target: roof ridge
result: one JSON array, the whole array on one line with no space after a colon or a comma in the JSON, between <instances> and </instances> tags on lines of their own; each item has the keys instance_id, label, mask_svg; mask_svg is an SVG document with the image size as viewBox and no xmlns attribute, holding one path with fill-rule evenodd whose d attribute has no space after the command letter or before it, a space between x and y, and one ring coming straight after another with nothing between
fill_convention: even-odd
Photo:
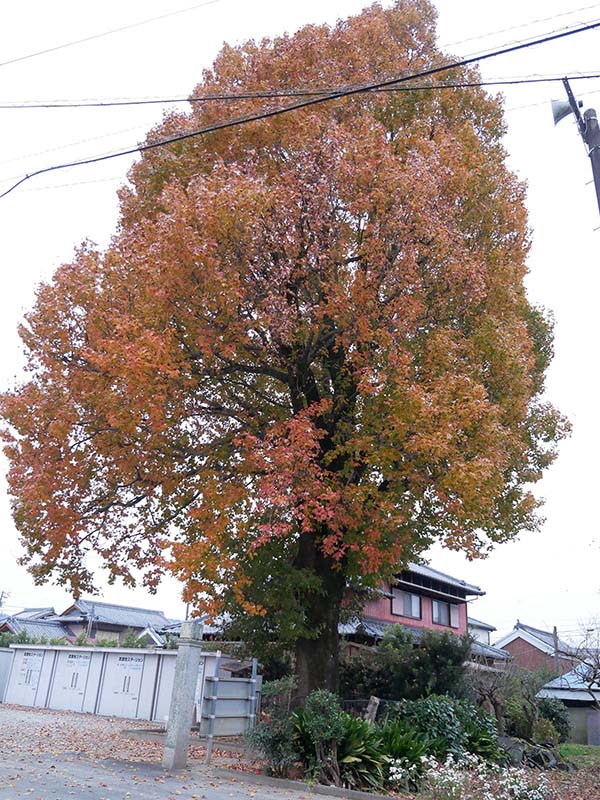
<instances>
[{"instance_id":1,"label":"roof ridge","mask_svg":"<svg viewBox=\"0 0 600 800\"><path fill-rule=\"evenodd\" d=\"M155 614L160 614L166 618L166 614L163 610L153 609L123 605L114 603L110 603L103 601L99 601L80 598L81 601L89 605L124 609L134 611L149 612ZM75 603L80 601L75 601Z\"/></svg>"},{"instance_id":2,"label":"roof ridge","mask_svg":"<svg viewBox=\"0 0 600 800\"><path fill-rule=\"evenodd\" d=\"M409 561L401 571L416 571L420 568L428 570L448 582L453 582L460 587L467 589L475 589L476 592L466 592L469 593L478 593L482 595L486 593L479 586L462 579L441 571L432 566L428 563L421 563L414 561Z\"/></svg>"}]
</instances>

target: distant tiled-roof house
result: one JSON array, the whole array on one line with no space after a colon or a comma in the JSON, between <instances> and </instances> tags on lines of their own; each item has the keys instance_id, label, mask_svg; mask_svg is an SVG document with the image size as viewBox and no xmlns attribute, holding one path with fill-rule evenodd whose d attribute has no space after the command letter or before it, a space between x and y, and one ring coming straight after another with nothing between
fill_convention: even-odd
<instances>
[{"instance_id":1,"label":"distant tiled-roof house","mask_svg":"<svg viewBox=\"0 0 600 800\"><path fill-rule=\"evenodd\" d=\"M495 646L509 653L515 665L524 669L535 671L545 670L550 673L557 674L563 674L573 669L577 661L570 645L556 636L556 643L553 631L545 631L522 623L518 620L512 631L496 642Z\"/></svg>"},{"instance_id":2,"label":"distant tiled-roof house","mask_svg":"<svg viewBox=\"0 0 600 800\"><path fill-rule=\"evenodd\" d=\"M14 615L17 619L24 619L39 620L48 619L56 615L55 609L52 607L38 607L34 608L26 608Z\"/></svg>"},{"instance_id":3,"label":"distant tiled-roof house","mask_svg":"<svg viewBox=\"0 0 600 800\"><path fill-rule=\"evenodd\" d=\"M114 604L92 599L79 599L58 615L53 608L28 608L0 621L0 631L14 634L25 633L29 638L52 640L64 638L72 642L82 635L87 637L92 642L98 638L112 640L116 643L122 644L127 633L132 632L138 636L143 633L149 642L160 646L162 642L158 632L178 622L167 617L162 611Z\"/></svg>"},{"instance_id":4,"label":"distant tiled-roof house","mask_svg":"<svg viewBox=\"0 0 600 800\"><path fill-rule=\"evenodd\" d=\"M122 644L126 634L131 631L138 635L145 631L159 631L176 622L165 615L162 611L142 608L118 605L90 599L79 599L59 615L53 618L68 625L76 637L85 634L92 640L99 638L112 639Z\"/></svg>"},{"instance_id":5,"label":"distant tiled-roof house","mask_svg":"<svg viewBox=\"0 0 600 800\"><path fill-rule=\"evenodd\" d=\"M7 633L15 635L24 634L30 639L51 641L60 640L73 641L75 638L73 631L65 624L55 619L32 619L27 617L23 617L19 614L3 619L0 623L0 633Z\"/></svg>"}]
</instances>

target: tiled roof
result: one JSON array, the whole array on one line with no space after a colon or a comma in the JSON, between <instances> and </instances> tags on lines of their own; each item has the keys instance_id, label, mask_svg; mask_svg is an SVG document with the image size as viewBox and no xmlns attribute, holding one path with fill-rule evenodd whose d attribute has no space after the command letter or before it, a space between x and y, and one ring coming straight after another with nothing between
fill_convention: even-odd
<instances>
[{"instance_id":1,"label":"tiled roof","mask_svg":"<svg viewBox=\"0 0 600 800\"><path fill-rule=\"evenodd\" d=\"M355 618L344 623L338 624L338 634L343 635L360 634L372 637L378 639L383 638L387 629L394 626L394 623L384 621L371 618L364 618L361 620Z\"/></svg>"},{"instance_id":2,"label":"tiled roof","mask_svg":"<svg viewBox=\"0 0 600 800\"><path fill-rule=\"evenodd\" d=\"M554 636L552 632L541 630L517 621L516 625L514 627L515 630L523 630L542 642L547 646L554 649ZM558 650L564 653L569 653L572 649L569 644L563 641L559 637L558 642Z\"/></svg>"},{"instance_id":3,"label":"tiled roof","mask_svg":"<svg viewBox=\"0 0 600 800\"><path fill-rule=\"evenodd\" d=\"M19 619L44 619L55 615L55 609L52 607L45 607L43 608L26 608L15 614L13 616Z\"/></svg>"},{"instance_id":4,"label":"tiled roof","mask_svg":"<svg viewBox=\"0 0 600 800\"><path fill-rule=\"evenodd\" d=\"M471 651L473 655L486 658L486 659L499 660L505 661L510 659L510 654L505 651L488 644L475 640L471 643Z\"/></svg>"},{"instance_id":5,"label":"tiled roof","mask_svg":"<svg viewBox=\"0 0 600 800\"><path fill-rule=\"evenodd\" d=\"M469 626L480 628L480 629L490 631L497 631L496 627L484 622L478 620L470 616L469 616L467 621Z\"/></svg>"},{"instance_id":6,"label":"tiled roof","mask_svg":"<svg viewBox=\"0 0 600 800\"><path fill-rule=\"evenodd\" d=\"M102 602L91 599L79 599L68 609L57 617L74 621L78 618L88 621L91 617L94 622L126 627L143 629L150 626L156 629L163 628L173 622L161 611L149 609L125 606Z\"/></svg>"},{"instance_id":7,"label":"tiled roof","mask_svg":"<svg viewBox=\"0 0 600 800\"><path fill-rule=\"evenodd\" d=\"M340 635L362 634L377 639L382 639L388 629L398 624L370 618L361 619L355 618L338 626L338 631ZM470 647L473 655L493 660L507 660L511 657L507 652L475 640ZM402 628L411 634L414 642L418 643L426 632L432 629L406 625L402 625Z\"/></svg>"},{"instance_id":8,"label":"tiled roof","mask_svg":"<svg viewBox=\"0 0 600 800\"><path fill-rule=\"evenodd\" d=\"M11 633L18 634L22 632L26 633L29 637L37 639L45 638L46 639L74 638L73 632L64 624L56 620L40 620L22 619L15 617L9 617L0 623L8 627Z\"/></svg>"},{"instance_id":9,"label":"tiled roof","mask_svg":"<svg viewBox=\"0 0 600 800\"><path fill-rule=\"evenodd\" d=\"M584 664L579 664L575 669L561 676L546 683L538 693L536 697L547 697L570 701L575 701L587 704L594 704L600 701L600 683L587 680L586 672L590 667Z\"/></svg>"},{"instance_id":10,"label":"tiled roof","mask_svg":"<svg viewBox=\"0 0 600 800\"><path fill-rule=\"evenodd\" d=\"M442 582L455 587L462 588L466 594L472 594L481 595L486 594L478 586L470 584L463 580L454 577L434 569L427 565L411 562L407 565L406 570L428 578Z\"/></svg>"}]
</instances>

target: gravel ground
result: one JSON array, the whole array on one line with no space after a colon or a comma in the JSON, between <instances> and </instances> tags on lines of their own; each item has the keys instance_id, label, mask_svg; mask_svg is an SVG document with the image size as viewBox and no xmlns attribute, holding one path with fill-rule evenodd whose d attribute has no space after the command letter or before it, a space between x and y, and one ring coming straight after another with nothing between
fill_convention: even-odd
<instances>
[{"instance_id":1,"label":"gravel ground","mask_svg":"<svg viewBox=\"0 0 600 800\"><path fill-rule=\"evenodd\" d=\"M190 747L190 769L171 774L161 768L162 747L161 743L124 739L120 733L125 728L155 728L149 723L42 709L34 709L0 704L0 800L16 800L23 797L33 800L160 800L303 800L309 797L308 793L260 787L244 783L243 774L235 781L216 777L199 761L204 755L204 747ZM213 766L229 766L234 756L216 751Z\"/></svg>"}]
</instances>

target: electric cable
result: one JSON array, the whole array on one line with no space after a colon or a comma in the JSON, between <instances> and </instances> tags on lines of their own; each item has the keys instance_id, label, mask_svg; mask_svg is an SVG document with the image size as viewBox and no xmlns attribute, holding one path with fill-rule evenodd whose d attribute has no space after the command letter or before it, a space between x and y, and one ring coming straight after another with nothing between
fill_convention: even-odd
<instances>
[{"instance_id":1,"label":"electric cable","mask_svg":"<svg viewBox=\"0 0 600 800\"><path fill-rule=\"evenodd\" d=\"M0 103L0 110L97 108L148 105L190 103L202 103L214 101L231 101L255 99L269 99L326 95L343 90L343 87L325 87L314 89L269 90L252 92L226 93L216 93L187 97L161 98L85 101L57 101L18 103ZM372 93L387 92L435 91L449 89L512 85L524 85L544 83L561 83L566 76L570 81L600 79L600 72L593 73L557 76L500 79L393 87L375 88L367 91Z\"/></svg>"},{"instance_id":2,"label":"electric cable","mask_svg":"<svg viewBox=\"0 0 600 800\"><path fill-rule=\"evenodd\" d=\"M131 98L121 101L74 101L56 106L45 103L37 106L27 105L26 108L83 107L90 107L122 105L143 105L147 103L160 103L207 102L214 99L223 100L256 99L266 97L319 95L335 91L335 86L327 89L313 90L295 90L276 92L212 95L205 95L189 98L149 98L137 99ZM524 84L546 82L562 82L565 77L547 76L541 77L496 79L488 81L461 83L434 84L373 90L373 92L403 92L488 86ZM145 128L146 123L141 122L131 128L121 129L97 136L79 140L23 155L0 160L0 166L62 150ZM504 108L505 114L547 104L545 99L544 101ZM566 75L569 80L600 79L600 73ZM20 174L4 178L4 180L20 177ZM595 93L580 93L581 98ZM0 109L20 106L7 106L0 104Z\"/></svg>"},{"instance_id":3,"label":"electric cable","mask_svg":"<svg viewBox=\"0 0 600 800\"><path fill-rule=\"evenodd\" d=\"M578 34L594 30L600 27L600 20L577 28L548 34L539 38L511 45L476 56L466 58L408 75L403 75L377 82L348 87L329 94L305 99L299 102L276 108L268 109L204 127L197 130L175 135L155 142L151 142L111 154L55 165L37 170L23 177L0 194L0 199L6 196L32 177L49 172L98 162L140 153L210 133L282 115L292 111L359 94L434 75L471 64L544 44Z\"/></svg>"},{"instance_id":4,"label":"electric cable","mask_svg":"<svg viewBox=\"0 0 600 800\"><path fill-rule=\"evenodd\" d=\"M212 5L221 1L219 0L205 0L205 2L167 13L156 17L150 18L96 34L31 53L4 61L0 63L0 67L6 66L74 46L101 38L138 27L157 21L192 11L202 7Z\"/></svg>"},{"instance_id":5,"label":"electric cable","mask_svg":"<svg viewBox=\"0 0 600 800\"><path fill-rule=\"evenodd\" d=\"M532 26L539 23L551 21L562 17L571 16L574 14L600 7L599 2L594 4L574 9L570 11L557 14L523 23L506 28L477 35L457 41L440 44L441 49L445 49L470 42L493 37L493 36Z\"/></svg>"}]
</instances>

